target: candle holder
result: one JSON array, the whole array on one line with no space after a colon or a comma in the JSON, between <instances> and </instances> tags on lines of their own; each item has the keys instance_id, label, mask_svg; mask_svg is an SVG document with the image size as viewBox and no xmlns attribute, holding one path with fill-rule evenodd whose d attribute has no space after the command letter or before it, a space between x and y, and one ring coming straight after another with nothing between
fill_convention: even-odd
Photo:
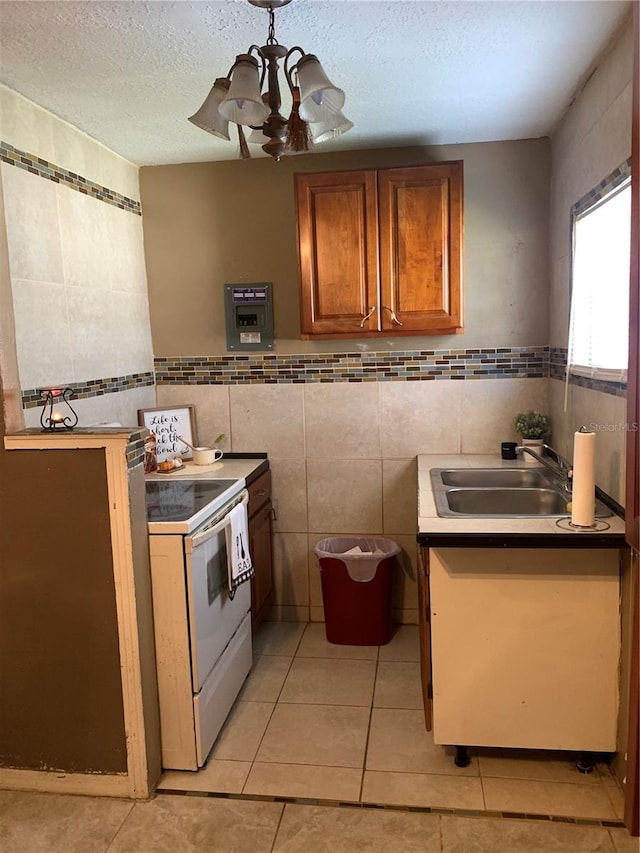
<instances>
[{"instance_id":1,"label":"candle holder","mask_svg":"<svg viewBox=\"0 0 640 853\"><path fill-rule=\"evenodd\" d=\"M57 387L41 389L41 395L44 400L43 408L40 420L43 432L61 430L71 430L78 424L78 417L71 405L69 400L73 392L71 388L62 388Z\"/></svg>"}]
</instances>

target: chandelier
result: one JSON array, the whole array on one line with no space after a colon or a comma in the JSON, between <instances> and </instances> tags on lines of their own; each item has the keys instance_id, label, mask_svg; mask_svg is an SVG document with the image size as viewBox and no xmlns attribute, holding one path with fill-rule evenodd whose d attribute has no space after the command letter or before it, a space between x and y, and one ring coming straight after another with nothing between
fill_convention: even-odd
<instances>
[{"instance_id":1,"label":"chandelier","mask_svg":"<svg viewBox=\"0 0 640 853\"><path fill-rule=\"evenodd\" d=\"M229 140L229 124L237 124L241 157L250 157L248 143L260 143L263 150L277 161L285 153L307 151L312 143L320 143L347 131L354 126L341 111L346 95L329 80L316 56L304 52L298 45L289 49L278 43L275 33L275 9L287 5L292 0L247 0L254 6L267 9L269 14L269 29L266 45L251 45L246 53L239 54L226 77L216 79L211 90L199 110L189 118L192 123L219 138ZM290 115L286 118L279 112L282 105L279 78L280 60L284 60L284 75L290 92L292 104ZM243 127L249 127L252 131L247 140Z\"/></svg>"}]
</instances>

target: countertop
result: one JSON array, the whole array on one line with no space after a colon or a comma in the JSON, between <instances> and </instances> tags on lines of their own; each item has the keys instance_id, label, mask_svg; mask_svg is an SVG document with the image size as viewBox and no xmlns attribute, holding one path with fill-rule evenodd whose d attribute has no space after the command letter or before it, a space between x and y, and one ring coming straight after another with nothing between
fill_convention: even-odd
<instances>
[{"instance_id":1,"label":"countertop","mask_svg":"<svg viewBox=\"0 0 640 853\"><path fill-rule=\"evenodd\" d=\"M432 468L446 468L519 467L530 469L531 465L520 460L502 460L500 455L446 455L418 455L418 542L429 547L490 547L615 548L625 546L625 524L623 518L615 514L603 520L610 526L607 531L567 531L557 526L557 518L445 518L437 515L429 474Z\"/></svg>"},{"instance_id":2,"label":"countertop","mask_svg":"<svg viewBox=\"0 0 640 853\"><path fill-rule=\"evenodd\" d=\"M255 479L268 468L268 462L266 454L238 454L231 454L223 456L221 460L209 465L197 465L186 459L183 467L170 473L155 473L146 475L146 479L154 480L179 479L244 479L247 485Z\"/></svg>"}]
</instances>

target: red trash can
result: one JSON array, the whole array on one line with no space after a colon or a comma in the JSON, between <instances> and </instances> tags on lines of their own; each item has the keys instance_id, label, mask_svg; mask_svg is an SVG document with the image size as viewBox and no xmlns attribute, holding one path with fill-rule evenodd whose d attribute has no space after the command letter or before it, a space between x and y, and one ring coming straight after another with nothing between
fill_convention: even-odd
<instances>
[{"instance_id":1,"label":"red trash can","mask_svg":"<svg viewBox=\"0 0 640 853\"><path fill-rule=\"evenodd\" d=\"M395 557L401 549L393 540L382 538L331 537L318 541L314 550L319 559L324 608L326 637L332 644L357 645L385 645L390 641L392 628L392 570Z\"/></svg>"}]
</instances>

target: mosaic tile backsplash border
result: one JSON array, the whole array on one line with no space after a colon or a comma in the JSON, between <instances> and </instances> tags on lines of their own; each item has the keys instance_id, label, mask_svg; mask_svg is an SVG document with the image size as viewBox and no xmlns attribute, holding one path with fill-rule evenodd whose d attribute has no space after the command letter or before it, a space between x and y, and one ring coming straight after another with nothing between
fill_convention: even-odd
<instances>
[{"instance_id":1,"label":"mosaic tile backsplash border","mask_svg":"<svg viewBox=\"0 0 640 853\"><path fill-rule=\"evenodd\" d=\"M84 399L151 386L155 384L154 372L144 372L118 377L114 377L92 380L80 383L61 383L61 387L69 387L73 390L72 399ZM24 409L28 409L42 406L43 402L40 389L29 389L22 391L22 404Z\"/></svg>"},{"instance_id":2,"label":"mosaic tile backsplash border","mask_svg":"<svg viewBox=\"0 0 640 853\"><path fill-rule=\"evenodd\" d=\"M127 468L131 469L144 463L144 449L146 430L144 436L140 432L132 433L129 443L126 450L126 460Z\"/></svg>"},{"instance_id":3,"label":"mosaic tile backsplash border","mask_svg":"<svg viewBox=\"0 0 640 853\"><path fill-rule=\"evenodd\" d=\"M573 205L571 209L572 218L579 216L591 207L598 201L602 199L623 183L631 178L631 156L625 162L615 169Z\"/></svg>"},{"instance_id":4,"label":"mosaic tile backsplash border","mask_svg":"<svg viewBox=\"0 0 640 853\"><path fill-rule=\"evenodd\" d=\"M326 383L384 381L464 380L495 378L544 378L548 376L548 347L529 347L513 348L498 348L381 352L234 355L193 357L160 357L155 359L156 381L158 385Z\"/></svg>"},{"instance_id":5,"label":"mosaic tile backsplash border","mask_svg":"<svg viewBox=\"0 0 640 853\"><path fill-rule=\"evenodd\" d=\"M129 198L113 190L91 181L78 174L71 172L34 155L16 148L5 141L0 140L0 160L11 165L56 183L62 184L91 197L135 214L141 216L141 202Z\"/></svg>"},{"instance_id":6,"label":"mosaic tile backsplash border","mask_svg":"<svg viewBox=\"0 0 640 853\"><path fill-rule=\"evenodd\" d=\"M627 384L623 382L607 380L603 380L571 374L569 378L570 385L575 385L597 391L614 396L625 397L627 389ZM567 348L559 348L553 347L549 349L549 377L561 381L565 381L568 352Z\"/></svg>"},{"instance_id":7,"label":"mosaic tile backsplash border","mask_svg":"<svg viewBox=\"0 0 640 853\"><path fill-rule=\"evenodd\" d=\"M514 378L551 378L564 380L567 355L567 348L533 347L506 347L450 350L292 354L263 354L190 357L159 357L154 360L155 371L93 380L81 383L67 383L73 389L73 399L82 399L154 385L216 385L287 384L404 381L460 381ZM626 385L622 383L590 379L572 375L570 383L617 396L626 396ZM29 389L22 392L23 407L27 409L42 405L40 389Z\"/></svg>"}]
</instances>

